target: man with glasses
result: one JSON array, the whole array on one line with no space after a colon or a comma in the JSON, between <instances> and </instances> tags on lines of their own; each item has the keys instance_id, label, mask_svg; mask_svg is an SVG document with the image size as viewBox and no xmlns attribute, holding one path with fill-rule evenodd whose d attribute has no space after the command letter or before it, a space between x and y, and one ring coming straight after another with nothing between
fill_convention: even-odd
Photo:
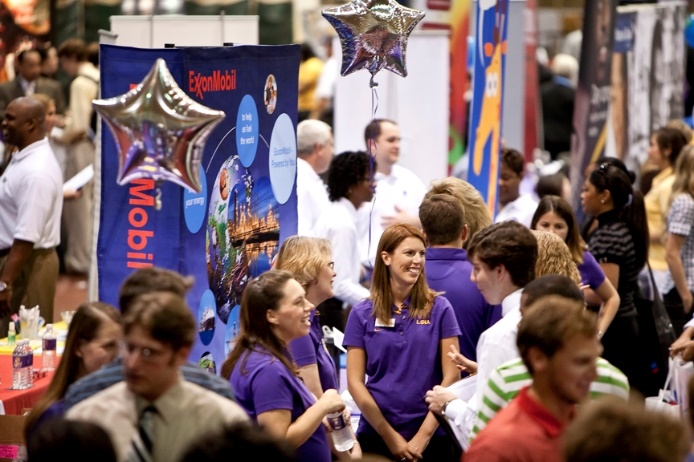
<instances>
[{"instance_id":1,"label":"man with glasses","mask_svg":"<svg viewBox=\"0 0 694 462\"><path fill-rule=\"evenodd\" d=\"M121 286L119 296L119 305L123 315L127 315L133 302L141 295L155 291L164 291L172 293L184 298L192 285L192 278L183 276L174 271L156 267L140 268L128 276ZM73 383L68 389L64 398L65 408L68 409L83 400L111 386L124 380L122 364L122 358L119 357L111 363ZM180 370L185 380L189 381L229 399L234 400L234 394L229 382L213 374L208 373L190 362L186 362L181 366Z\"/></svg>"},{"instance_id":2,"label":"man with glasses","mask_svg":"<svg viewBox=\"0 0 694 462\"><path fill-rule=\"evenodd\" d=\"M183 379L179 367L187 362L196 334L196 323L183 298L170 292L154 292L137 297L124 319L125 334L123 360L124 382L114 385L71 408L65 416L70 420L82 420L100 425L110 434L120 461L167 461L178 460L191 444L208 433L217 430L225 425L249 421L249 417L239 405Z\"/></svg>"}]
</instances>

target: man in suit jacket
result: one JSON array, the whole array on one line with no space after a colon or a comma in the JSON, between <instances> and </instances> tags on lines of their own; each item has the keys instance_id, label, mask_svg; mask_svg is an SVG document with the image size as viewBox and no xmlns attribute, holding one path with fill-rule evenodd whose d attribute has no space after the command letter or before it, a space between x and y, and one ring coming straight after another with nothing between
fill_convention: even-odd
<instances>
[{"instance_id":1,"label":"man in suit jacket","mask_svg":"<svg viewBox=\"0 0 694 462\"><path fill-rule=\"evenodd\" d=\"M5 110L10 101L23 96L30 96L35 93L39 93L47 95L55 101L57 113L63 115L65 112L65 103L63 93L59 83L54 80L46 78L40 76L41 68L41 56L38 50L32 49L20 51L16 58L17 75L16 79L0 84L0 120L4 119L5 115Z\"/></svg>"}]
</instances>

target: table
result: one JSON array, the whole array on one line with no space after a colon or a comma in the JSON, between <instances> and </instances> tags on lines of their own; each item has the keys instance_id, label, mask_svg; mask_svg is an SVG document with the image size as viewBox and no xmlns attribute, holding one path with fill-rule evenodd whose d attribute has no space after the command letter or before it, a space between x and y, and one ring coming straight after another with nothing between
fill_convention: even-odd
<instances>
[{"instance_id":1,"label":"table","mask_svg":"<svg viewBox=\"0 0 694 462\"><path fill-rule=\"evenodd\" d=\"M9 346L6 338L0 340L0 414L21 415L23 410L32 408L45 393L54 373L47 374L35 380L31 388L23 390L12 390L12 353L14 346ZM64 349L67 327L63 321L53 324L58 339L57 346L57 362ZM33 370L40 370L42 362L41 349L41 340L31 340L30 344L34 353ZM44 329L40 331L41 335Z\"/></svg>"},{"instance_id":2,"label":"table","mask_svg":"<svg viewBox=\"0 0 694 462\"><path fill-rule=\"evenodd\" d=\"M12 355L0 354L0 414L17 415L21 415L23 410L32 408L45 393L54 373L49 373L35 381L31 388L23 390L12 390ZM33 364L34 369L40 369L42 362L41 354L35 354Z\"/></svg>"}]
</instances>

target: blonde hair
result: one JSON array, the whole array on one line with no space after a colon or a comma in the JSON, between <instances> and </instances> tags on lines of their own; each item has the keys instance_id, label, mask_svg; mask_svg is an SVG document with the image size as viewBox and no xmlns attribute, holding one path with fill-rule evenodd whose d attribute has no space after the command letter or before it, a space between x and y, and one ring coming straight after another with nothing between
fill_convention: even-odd
<instances>
[{"instance_id":1,"label":"blonde hair","mask_svg":"<svg viewBox=\"0 0 694 462\"><path fill-rule=\"evenodd\" d=\"M672 119L666 123L665 127L676 129L680 131L684 136L687 144L691 144L693 140L693 136L694 134L691 128L684 120L678 119Z\"/></svg>"},{"instance_id":2,"label":"blonde hair","mask_svg":"<svg viewBox=\"0 0 694 462\"><path fill-rule=\"evenodd\" d=\"M330 263L332 256L331 245L330 241L326 239L302 236L291 236L284 241L278 253L273 269L289 271L307 292L310 285L317 280L318 275L323 267Z\"/></svg>"},{"instance_id":3,"label":"blonde hair","mask_svg":"<svg viewBox=\"0 0 694 462\"><path fill-rule=\"evenodd\" d=\"M578 268L566 243L558 236L550 232L539 230L531 230L537 239L538 247L538 257L536 262L535 271L536 277L553 274L557 274L565 276L574 281L577 285L581 286L581 277Z\"/></svg>"},{"instance_id":4,"label":"blonde hair","mask_svg":"<svg viewBox=\"0 0 694 462\"><path fill-rule=\"evenodd\" d=\"M683 194L687 194L694 199L694 145L687 145L682 150L675 164L675 179L672 187L672 191L670 197L670 204L676 195Z\"/></svg>"},{"instance_id":5,"label":"blonde hair","mask_svg":"<svg viewBox=\"0 0 694 462\"><path fill-rule=\"evenodd\" d=\"M463 206L465 219L465 223L468 227L468 233L462 248L467 249L473 237L481 230L492 224L492 219L486 204L478 190L465 181L455 177L449 177L433 182L431 188L426 194L424 200L436 194L447 194L452 196L459 200Z\"/></svg>"}]
</instances>

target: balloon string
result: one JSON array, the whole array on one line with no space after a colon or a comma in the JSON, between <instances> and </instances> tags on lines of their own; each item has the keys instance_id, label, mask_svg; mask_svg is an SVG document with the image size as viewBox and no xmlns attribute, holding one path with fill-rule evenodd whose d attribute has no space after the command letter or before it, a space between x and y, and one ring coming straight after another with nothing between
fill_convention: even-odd
<instances>
[{"instance_id":1,"label":"balloon string","mask_svg":"<svg viewBox=\"0 0 694 462\"><path fill-rule=\"evenodd\" d=\"M366 260L368 265L367 269L371 272L373 271L373 265L371 262L370 257L372 242L372 227L373 213L376 200L376 192L374 176L374 163L375 153L372 152L372 148L375 143L375 139L371 138L372 134L370 134L370 138L373 142L367 143L367 150L369 158L369 175L370 185L373 197L372 196L371 207L369 213L367 256ZM376 118L376 114L378 107L378 94L376 88L379 84L374 81L374 75L372 75L370 81L370 87L372 91L371 106L371 119L373 122Z\"/></svg>"}]
</instances>

